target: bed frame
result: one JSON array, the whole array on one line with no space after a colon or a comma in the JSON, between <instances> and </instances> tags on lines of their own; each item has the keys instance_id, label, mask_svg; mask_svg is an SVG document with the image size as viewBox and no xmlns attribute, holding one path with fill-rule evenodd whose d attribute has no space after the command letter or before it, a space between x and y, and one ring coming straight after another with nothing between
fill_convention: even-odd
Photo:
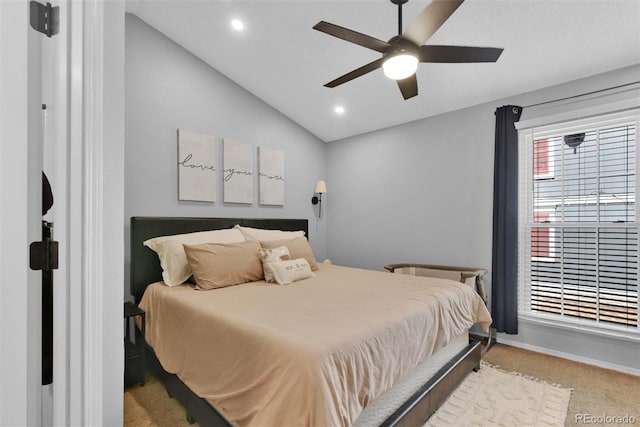
<instances>
[{"instance_id":1,"label":"bed frame","mask_svg":"<svg viewBox=\"0 0 640 427\"><path fill-rule=\"evenodd\" d=\"M267 219L221 218L149 217L131 217L131 259L130 270L131 276L130 289L137 305L147 286L152 283L162 280L162 272L157 255L142 244L147 239L159 236L229 228L237 224L248 227L285 230L289 231L304 230L308 237L308 219ZM470 371L479 369L481 356L480 341L471 341L468 346L446 364L388 418L380 425L386 427L413 427L422 426L426 420L444 401ZM189 423L198 422L201 426L226 427L232 426L209 402L196 395L175 375L164 371L152 348L147 345L147 366L164 384L169 395L175 398L184 406Z\"/></svg>"}]
</instances>

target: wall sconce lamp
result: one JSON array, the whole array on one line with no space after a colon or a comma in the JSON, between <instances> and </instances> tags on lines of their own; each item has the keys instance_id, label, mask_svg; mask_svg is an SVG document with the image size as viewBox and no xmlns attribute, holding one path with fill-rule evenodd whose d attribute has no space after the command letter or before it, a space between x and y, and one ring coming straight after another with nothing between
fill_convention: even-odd
<instances>
[{"instance_id":1,"label":"wall sconce lamp","mask_svg":"<svg viewBox=\"0 0 640 427\"><path fill-rule=\"evenodd\" d=\"M319 215L317 216L321 217L321 200L322 194L326 193L327 191L326 187L326 183L324 180L320 180L316 182L315 193L319 196L313 196L311 200L312 204L315 205L315 204L319 204Z\"/></svg>"}]
</instances>

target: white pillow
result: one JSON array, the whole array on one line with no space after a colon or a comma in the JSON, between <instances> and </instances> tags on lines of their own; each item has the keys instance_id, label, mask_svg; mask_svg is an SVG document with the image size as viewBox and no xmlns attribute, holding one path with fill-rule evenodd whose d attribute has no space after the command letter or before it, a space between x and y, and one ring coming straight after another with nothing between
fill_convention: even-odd
<instances>
[{"instance_id":1,"label":"white pillow","mask_svg":"<svg viewBox=\"0 0 640 427\"><path fill-rule=\"evenodd\" d=\"M271 268L270 263L288 260L290 259L290 255L289 250L286 246L281 246L276 248L270 249L265 249L261 248L259 252L262 262L264 272L264 276L266 281L272 283L276 282Z\"/></svg>"},{"instance_id":2,"label":"white pillow","mask_svg":"<svg viewBox=\"0 0 640 427\"><path fill-rule=\"evenodd\" d=\"M291 259L305 258L308 262L312 271L317 270L318 268L313 252L306 237L296 237L292 239L261 241L260 243L263 249L270 249L282 246L287 246Z\"/></svg>"},{"instance_id":3,"label":"white pillow","mask_svg":"<svg viewBox=\"0 0 640 427\"><path fill-rule=\"evenodd\" d=\"M164 283L169 286L176 286L185 282L192 274L183 246L183 244L188 244L192 245L206 243L236 243L245 241L244 237L240 231L231 227L230 229L206 231L158 237L146 240L143 244L157 253L163 270L162 275Z\"/></svg>"},{"instance_id":4,"label":"white pillow","mask_svg":"<svg viewBox=\"0 0 640 427\"><path fill-rule=\"evenodd\" d=\"M246 240L253 241L266 241L275 240L292 239L296 237L305 236L305 232L301 230L297 231L285 231L279 230L261 229L241 226L236 224L233 228L237 229L242 233Z\"/></svg>"},{"instance_id":5,"label":"white pillow","mask_svg":"<svg viewBox=\"0 0 640 427\"><path fill-rule=\"evenodd\" d=\"M273 273L274 278L279 285L287 285L300 280L308 278L315 277L315 275L311 270L308 261L302 257L298 259L268 263Z\"/></svg>"}]
</instances>

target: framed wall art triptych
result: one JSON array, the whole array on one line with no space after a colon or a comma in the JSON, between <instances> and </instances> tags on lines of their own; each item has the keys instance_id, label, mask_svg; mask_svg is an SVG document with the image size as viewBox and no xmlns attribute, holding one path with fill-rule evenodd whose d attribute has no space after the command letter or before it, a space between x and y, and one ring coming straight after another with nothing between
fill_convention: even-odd
<instances>
[{"instance_id":1,"label":"framed wall art triptych","mask_svg":"<svg viewBox=\"0 0 640 427\"><path fill-rule=\"evenodd\" d=\"M217 195L218 156L215 136L181 128L177 130L178 140L178 200L187 201L217 202ZM231 203L253 204L256 171L254 163L254 149L252 145L239 142L225 137L222 142L222 176L223 202ZM284 151L266 147L257 147L258 173L259 205L283 206L285 199L285 174Z\"/></svg>"}]
</instances>

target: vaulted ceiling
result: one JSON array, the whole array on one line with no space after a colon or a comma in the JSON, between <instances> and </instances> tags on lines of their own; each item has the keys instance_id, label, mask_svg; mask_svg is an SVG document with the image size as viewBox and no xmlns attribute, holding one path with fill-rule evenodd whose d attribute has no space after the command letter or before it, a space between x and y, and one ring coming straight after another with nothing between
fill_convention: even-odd
<instances>
[{"instance_id":1,"label":"vaulted ceiling","mask_svg":"<svg viewBox=\"0 0 640 427\"><path fill-rule=\"evenodd\" d=\"M386 0L127 0L127 11L134 14L321 139L328 142L549 86L640 63L640 0L466 0L426 44L442 44L500 47L505 49L497 63L467 64L420 64L417 72L420 95L404 101L395 82L386 78L380 69L332 89L322 86L330 80L378 58L381 54L311 29L318 21L324 20L386 41L397 33L397 7ZM404 28L408 26L430 0L411 0L403 6ZM230 23L235 18L245 23L242 31L235 30ZM344 113L338 114L333 110L338 105L344 108Z\"/></svg>"}]
</instances>

